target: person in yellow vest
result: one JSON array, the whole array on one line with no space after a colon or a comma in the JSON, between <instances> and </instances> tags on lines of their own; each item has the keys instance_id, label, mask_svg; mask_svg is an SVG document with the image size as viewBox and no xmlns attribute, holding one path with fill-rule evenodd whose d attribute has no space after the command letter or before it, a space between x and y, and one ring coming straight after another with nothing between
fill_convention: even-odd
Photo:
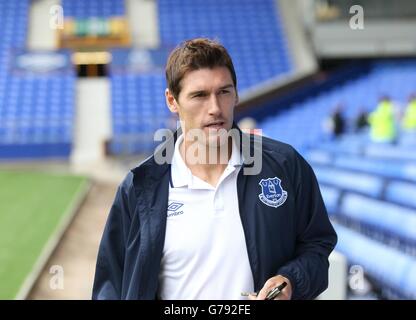
<instances>
[{"instance_id":1,"label":"person in yellow vest","mask_svg":"<svg viewBox=\"0 0 416 320\"><path fill-rule=\"evenodd\" d=\"M384 96L380 101L375 111L370 114L368 120L370 127L370 135L372 140L376 142L394 142L397 134L396 128L394 107L392 102L389 97Z\"/></svg>"},{"instance_id":2,"label":"person in yellow vest","mask_svg":"<svg viewBox=\"0 0 416 320\"><path fill-rule=\"evenodd\" d=\"M405 130L412 131L416 131L416 96L415 94L410 97L408 106L407 107L404 116L402 120L402 125Z\"/></svg>"}]
</instances>

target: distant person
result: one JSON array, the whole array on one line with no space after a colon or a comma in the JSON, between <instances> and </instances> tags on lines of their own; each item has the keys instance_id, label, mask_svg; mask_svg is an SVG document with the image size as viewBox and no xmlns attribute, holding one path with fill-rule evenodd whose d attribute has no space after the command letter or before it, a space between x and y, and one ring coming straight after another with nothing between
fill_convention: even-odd
<instances>
[{"instance_id":1,"label":"distant person","mask_svg":"<svg viewBox=\"0 0 416 320\"><path fill-rule=\"evenodd\" d=\"M341 106L338 106L332 116L333 126L333 132L336 137L337 137L345 132L345 121Z\"/></svg>"},{"instance_id":2,"label":"distant person","mask_svg":"<svg viewBox=\"0 0 416 320\"><path fill-rule=\"evenodd\" d=\"M406 108L404 116L402 120L402 124L403 128L407 131L416 131L416 95L412 95L409 100L409 102L407 108Z\"/></svg>"},{"instance_id":3,"label":"distant person","mask_svg":"<svg viewBox=\"0 0 416 320\"><path fill-rule=\"evenodd\" d=\"M334 110L331 115L327 118L324 124L325 128L325 130L331 138L336 138L338 137L345 132L345 120L342 109L343 109L341 105L338 105Z\"/></svg>"},{"instance_id":4,"label":"distant person","mask_svg":"<svg viewBox=\"0 0 416 320\"><path fill-rule=\"evenodd\" d=\"M366 128L368 127L368 113L363 107L359 112L354 124L355 131L356 133L360 132Z\"/></svg>"},{"instance_id":5,"label":"distant person","mask_svg":"<svg viewBox=\"0 0 416 320\"><path fill-rule=\"evenodd\" d=\"M381 98L376 110L370 113L368 120L370 127L370 136L373 142L394 142L397 134L396 127L395 115L394 106L392 102L389 97L385 96Z\"/></svg>"}]
</instances>

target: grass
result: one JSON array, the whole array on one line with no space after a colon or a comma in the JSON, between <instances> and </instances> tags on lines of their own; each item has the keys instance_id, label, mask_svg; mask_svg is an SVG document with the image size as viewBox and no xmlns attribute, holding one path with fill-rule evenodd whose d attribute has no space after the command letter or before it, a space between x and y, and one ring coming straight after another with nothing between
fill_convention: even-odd
<instances>
[{"instance_id":1,"label":"grass","mask_svg":"<svg viewBox=\"0 0 416 320\"><path fill-rule=\"evenodd\" d=\"M14 299L19 290L38 259L48 241L57 229L59 224L68 214L72 203L87 181L82 177L58 175L32 172L8 172L0 171L0 299Z\"/></svg>"}]
</instances>

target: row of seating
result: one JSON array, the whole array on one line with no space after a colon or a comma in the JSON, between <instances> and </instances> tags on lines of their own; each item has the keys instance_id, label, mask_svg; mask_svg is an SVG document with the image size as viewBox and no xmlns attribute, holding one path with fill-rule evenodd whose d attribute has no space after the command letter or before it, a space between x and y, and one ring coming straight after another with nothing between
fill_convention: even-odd
<instances>
[{"instance_id":1,"label":"row of seating","mask_svg":"<svg viewBox=\"0 0 416 320\"><path fill-rule=\"evenodd\" d=\"M332 185L342 189L362 193L369 196L376 197L380 197L382 193L384 186L384 182L382 178L370 174L362 173L357 173L335 168L313 165L314 170L317 177L320 183Z\"/></svg>"},{"instance_id":2,"label":"row of seating","mask_svg":"<svg viewBox=\"0 0 416 320\"><path fill-rule=\"evenodd\" d=\"M327 165L334 164L337 168L352 170L358 172L364 172L378 175L382 177L405 180L416 182L416 164L412 162L408 161L387 160L375 158L361 157L357 155L340 155L336 156L323 150L313 150L307 152L305 156L313 163L321 165Z\"/></svg>"},{"instance_id":3,"label":"row of seating","mask_svg":"<svg viewBox=\"0 0 416 320\"><path fill-rule=\"evenodd\" d=\"M410 209L394 204L365 197L361 195L351 194L346 194L343 198L338 212L356 223L370 228L374 231L373 234L378 234L389 242L393 239L399 241L398 245L403 248L414 248L416 253L416 214L415 210Z\"/></svg>"},{"instance_id":4,"label":"row of seating","mask_svg":"<svg viewBox=\"0 0 416 320\"><path fill-rule=\"evenodd\" d=\"M382 176L369 173L357 172L339 168L336 160L326 165L317 164L313 159L311 163L317 176L328 212L335 218L347 218L347 222L363 231L366 229L367 234L387 242L395 242L396 246L416 255L416 183L389 179ZM360 171L366 171L364 166ZM325 162L330 159L322 158Z\"/></svg>"},{"instance_id":5,"label":"row of seating","mask_svg":"<svg viewBox=\"0 0 416 320\"><path fill-rule=\"evenodd\" d=\"M334 224L338 237L337 250L346 256L350 263L359 265L364 268L365 275L369 276L378 282L379 289L383 290L384 287L392 289L396 293L398 298L411 299L416 299L416 259L397 250L386 245L368 238L354 231L337 224Z\"/></svg>"},{"instance_id":6,"label":"row of seating","mask_svg":"<svg viewBox=\"0 0 416 320\"><path fill-rule=\"evenodd\" d=\"M89 1L81 0L62 0L62 4L64 11L65 17L74 17L80 19L85 18L96 17L105 18L103 17L124 16L125 14L125 0L87 0Z\"/></svg>"},{"instance_id":7,"label":"row of seating","mask_svg":"<svg viewBox=\"0 0 416 320\"><path fill-rule=\"evenodd\" d=\"M332 186L346 191L358 193L385 201L399 204L402 206L408 207L416 209L416 183L390 179L386 179L381 175L373 175L370 170L366 173L354 172L338 167L337 162L334 162L335 167L329 167L316 164L312 159L311 164L313 165L315 173L320 183L326 186ZM391 173L388 176L388 178L398 178L402 177L401 175L395 176Z\"/></svg>"}]
</instances>

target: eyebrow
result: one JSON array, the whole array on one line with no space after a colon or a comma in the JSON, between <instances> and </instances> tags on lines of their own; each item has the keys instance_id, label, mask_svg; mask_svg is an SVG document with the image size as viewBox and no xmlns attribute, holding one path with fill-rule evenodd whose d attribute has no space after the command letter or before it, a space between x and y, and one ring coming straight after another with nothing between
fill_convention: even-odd
<instances>
[{"instance_id":1,"label":"eyebrow","mask_svg":"<svg viewBox=\"0 0 416 320\"><path fill-rule=\"evenodd\" d=\"M193 91L187 94L189 95L186 96L192 96L197 94L206 93L206 90L195 90L197 91ZM234 85L232 84L228 84L226 85L225 85L219 88L219 90L222 90L230 88L234 88Z\"/></svg>"},{"instance_id":2,"label":"eyebrow","mask_svg":"<svg viewBox=\"0 0 416 320\"><path fill-rule=\"evenodd\" d=\"M232 84L228 84L219 88L221 90L230 88L234 88L234 85Z\"/></svg>"}]
</instances>

